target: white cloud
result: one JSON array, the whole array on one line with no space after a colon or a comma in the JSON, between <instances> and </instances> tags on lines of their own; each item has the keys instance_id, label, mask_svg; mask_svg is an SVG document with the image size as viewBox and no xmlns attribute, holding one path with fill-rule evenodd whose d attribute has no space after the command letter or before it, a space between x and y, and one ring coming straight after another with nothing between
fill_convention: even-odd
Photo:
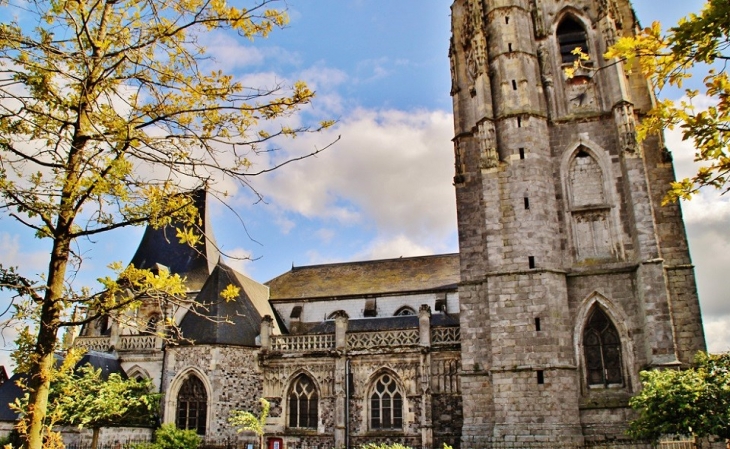
<instances>
[{"instance_id":1,"label":"white cloud","mask_svg":"<svg viewBox=\"0 0 730 449\"><path fill-rule=\"evenodd\" d=\"M730 267L730 229L727 224L730 220L730 197L721 195L716 189L704 188L690 200L682 202L683 215L695 270L707 341L709 350L713 352L730 350L730 302L726 280L728 267ZM694 161L695 150L691 142L683 141L680 129L665 131L666 145L672 152L677 178L690 177L696 173L699 164ZM709 104L709 100L698 98L695 104Z\"/></svg>"},{"instance_id":2,"label":"white cloud","mask_svg":"<svg viewBox=\"0 0 730 449\"><path fill-rule=\"evenodd\" d=\"M427 246L417 242L405 235L398 235L393 237L377 239L371 242L368 248L360 254L361 258L366 260L377 259L385 259L416 256L429 255L434 253L433 249Z\"/></svg>"},{"instance_id":3,"label":"white cloud","mask_svg":"<svg viewBox=\"0 0 730 449\"><path fill-rule=\"evenodd\" d=\"M251 277L248 270L249 264L252 260L252 254L249 250L242 248L234 248L230 250L224 250L225 256L225 264L242 274Z\"/></svg>"},{"instance_id":4,"label":"white cloud","mask_svg":"<svg viewBox=\"0 0 730 449\"><path fill-rule=\"evenodd\" d=\"M270 198L275 206L285 211L305 216L332 220L340 224L372 224L378 232L378 238L392 238L398 235L407 235L416 241L441 241L453 232L456 220L454 195L451 183L453 172L453 153L451 139L453 123L451 115L440 111L378 111L359 109L344 119L332 130L322 135L305 136L294 141L287 147L288 155L305 153L341 134L342 139L332 148L313 158L285 167L258 181L259 190Z\"/></svg>"}]
</instances>

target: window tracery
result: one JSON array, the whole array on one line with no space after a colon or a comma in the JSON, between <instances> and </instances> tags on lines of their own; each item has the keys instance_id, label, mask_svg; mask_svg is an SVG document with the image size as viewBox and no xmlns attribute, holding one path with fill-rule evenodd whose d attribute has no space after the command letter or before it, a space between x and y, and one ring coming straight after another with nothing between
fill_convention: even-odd
<instances>
[{"instance_id":1,"label":"window tracery","mask_svg":"<svg viewBox=\"0 0 730 449\"><path fill-rule=\"evenodd\" d=\"M288 426L292 428L317 429L318 420L318 393L313 381L309 377L304 374L300 374L294 381L291 386L288 398L288 411L289 415Z\"/></svg>"},{"instance_id":2,"label":"window tracery","mask_svg":"<svg viewBox=\"0 0 730 449\"><path fill-rule=\"evenodd\" d=\"M374 430L398 430L403 428L403 397L399 390L396 382L392 375L384 372L377 380L374 385L370 398L370 427Z\"/></svg>"},{"instance_id":3,"label":"window tracery","mask_svg":"<svg viewBox=\"0 0 730 449\"><path fill-rule=\"evenodd\" d=\"M196 375L191 375L185 380L178 393L177 400L176 426L180 429L190 429L195 430L200 435L204 435L206 431L207 405L207 391L202 381Z\"/></svg>"},{"instance_id":4,"label":"window tracery","mask_svg":"<svg viewBox=\"0 0 730 449\"><path fill-rule=\"evenodd\" d=\"M584 330L583 341L587 380L589 386L600 386L619 385L623 384L623 378L621 354L621 344L618 332L611 320L600 307L594 306Z\"/></svg>"}]
</instances>

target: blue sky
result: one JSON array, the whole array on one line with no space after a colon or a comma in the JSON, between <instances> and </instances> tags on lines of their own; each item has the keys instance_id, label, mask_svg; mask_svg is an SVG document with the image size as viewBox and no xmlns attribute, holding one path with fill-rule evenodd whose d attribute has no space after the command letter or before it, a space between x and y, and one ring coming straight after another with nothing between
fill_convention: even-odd
<instances>
[{"instance_id":1,"label":"blue sky","mask_svg":"<svg viewBox=\"0 0 730 449\"><path fill-rule=\"evenodd\" d=\"M231 189L230 203L245 224L245 230L235 215L219 204L212 207L214 232L220 247L232 256L256 258L252 262L230 259L228 263L262 283L298 265L453 252L458 250L453 185L453 145L448 53L450 0L287 0L291 22L286 29L273 32L269 38L252 42L217 34L204 38L218 66L256 85L302 79L316 89L318 95L313 105L302 112L302 119L335 118L339 123L327 134L302 137L286 143L288 154L299 154L325 145L341 135L341 139L323 154L252 181L267 202L255 204L252 195ZM697 273L710 350L730 350L730 308L723 277L730 260L729 204L710 192L683 206ZM93 285L110 261L129 262L141 237L142 229L122 230L92 242L82 242L85 259L76 279L77 284ZM28 273L44 272L48 248L5 217L0 217L0 250L4 265L19 265ZM702 0L640 0L633 3L644 26L657 19L668 25L689 12L701 9ZM667 135L680 174L690 174L692 151L673 132Z\"/></svg>"}]
</instances>

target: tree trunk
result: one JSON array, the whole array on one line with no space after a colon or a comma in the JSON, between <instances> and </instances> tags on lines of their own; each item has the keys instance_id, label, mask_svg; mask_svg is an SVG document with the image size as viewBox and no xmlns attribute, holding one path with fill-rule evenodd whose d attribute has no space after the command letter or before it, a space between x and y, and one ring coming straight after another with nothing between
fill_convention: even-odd
<instances>
[{"instance_id":1,"label":"tree trunk","mask_svg":"<svg viewBox=\"0 0 730 449\"><path fill-rule=\"evenodd\" d=\"M61 238L57 237L54 241L48 275L47 287L41 308L40 320L38 324L38 335L30 366L28 386L29 399L26 417L27 423L27 433L23 448L28 449L42 449L50 387L55 361L55 352L60 319L63 308L64 280L70 254L70 239L67 234ZM58 227L65 232L69 232L70 226Z\"/></svg>"},{"instance_id":2,"label":"tree trunk","mask_svg":"<svg viewBox=\"0 0 730 449\"><path fill-rule=\"evenodd\" d=\"M97 449L100 430L99 428L93 428L92 431L92 438L91 449Z\"/></svg>"}]
</instances>

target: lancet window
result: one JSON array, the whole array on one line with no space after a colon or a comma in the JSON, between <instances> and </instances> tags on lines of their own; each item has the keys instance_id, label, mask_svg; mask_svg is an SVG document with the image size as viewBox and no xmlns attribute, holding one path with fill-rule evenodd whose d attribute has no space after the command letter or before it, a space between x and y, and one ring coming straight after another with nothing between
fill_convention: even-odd
<instances>
[{"instance_id":1,"label":"lancet window","mask_svg":"<svg viewBox=\"0 0 730 449\"><path fill-rule=\"evenodd\" d=\"M623 380L620 337L616 328L612 321L600 307L594 306L584 330L583 340L587 380L588 386L598 386L621 385Z\"/></svg>"},{"instance_id":2,"label":"lancet window","mask_svg":"<svg viewBox=\"0 0 730 449\"><path fill-rule=\"evenodd\" d=\"M293 428L316 429L318 421L318 394L314 382L307 376L301 373L294 381L291 386L288 398L289 427Z\"/></svg>"},{"instance_id":3,"label":"lancet window","mask_svg":"<svg viewBox=\"0 0 730 449\"><path fill-rule=\"evenodd\" d=\"M393 376L384 372L377 380L374 384L370 399L370 428L376 430L391 430L403 428L403 397Z\"/></svg>"},{"instance_id":4,"label":"lancet window","mask_svg":"<svg viewBox=\"0 0 730 449\"><path fill-rule=\"evenodd\" d=\"M206 389L202 381L196 375L190 375L184 382L179 391L177 399L177 403L176 426L180 429L190 429L195 430L200 435L204 435L206 431L207 405L207 394Z\"/></svg>"}]
</instances>

